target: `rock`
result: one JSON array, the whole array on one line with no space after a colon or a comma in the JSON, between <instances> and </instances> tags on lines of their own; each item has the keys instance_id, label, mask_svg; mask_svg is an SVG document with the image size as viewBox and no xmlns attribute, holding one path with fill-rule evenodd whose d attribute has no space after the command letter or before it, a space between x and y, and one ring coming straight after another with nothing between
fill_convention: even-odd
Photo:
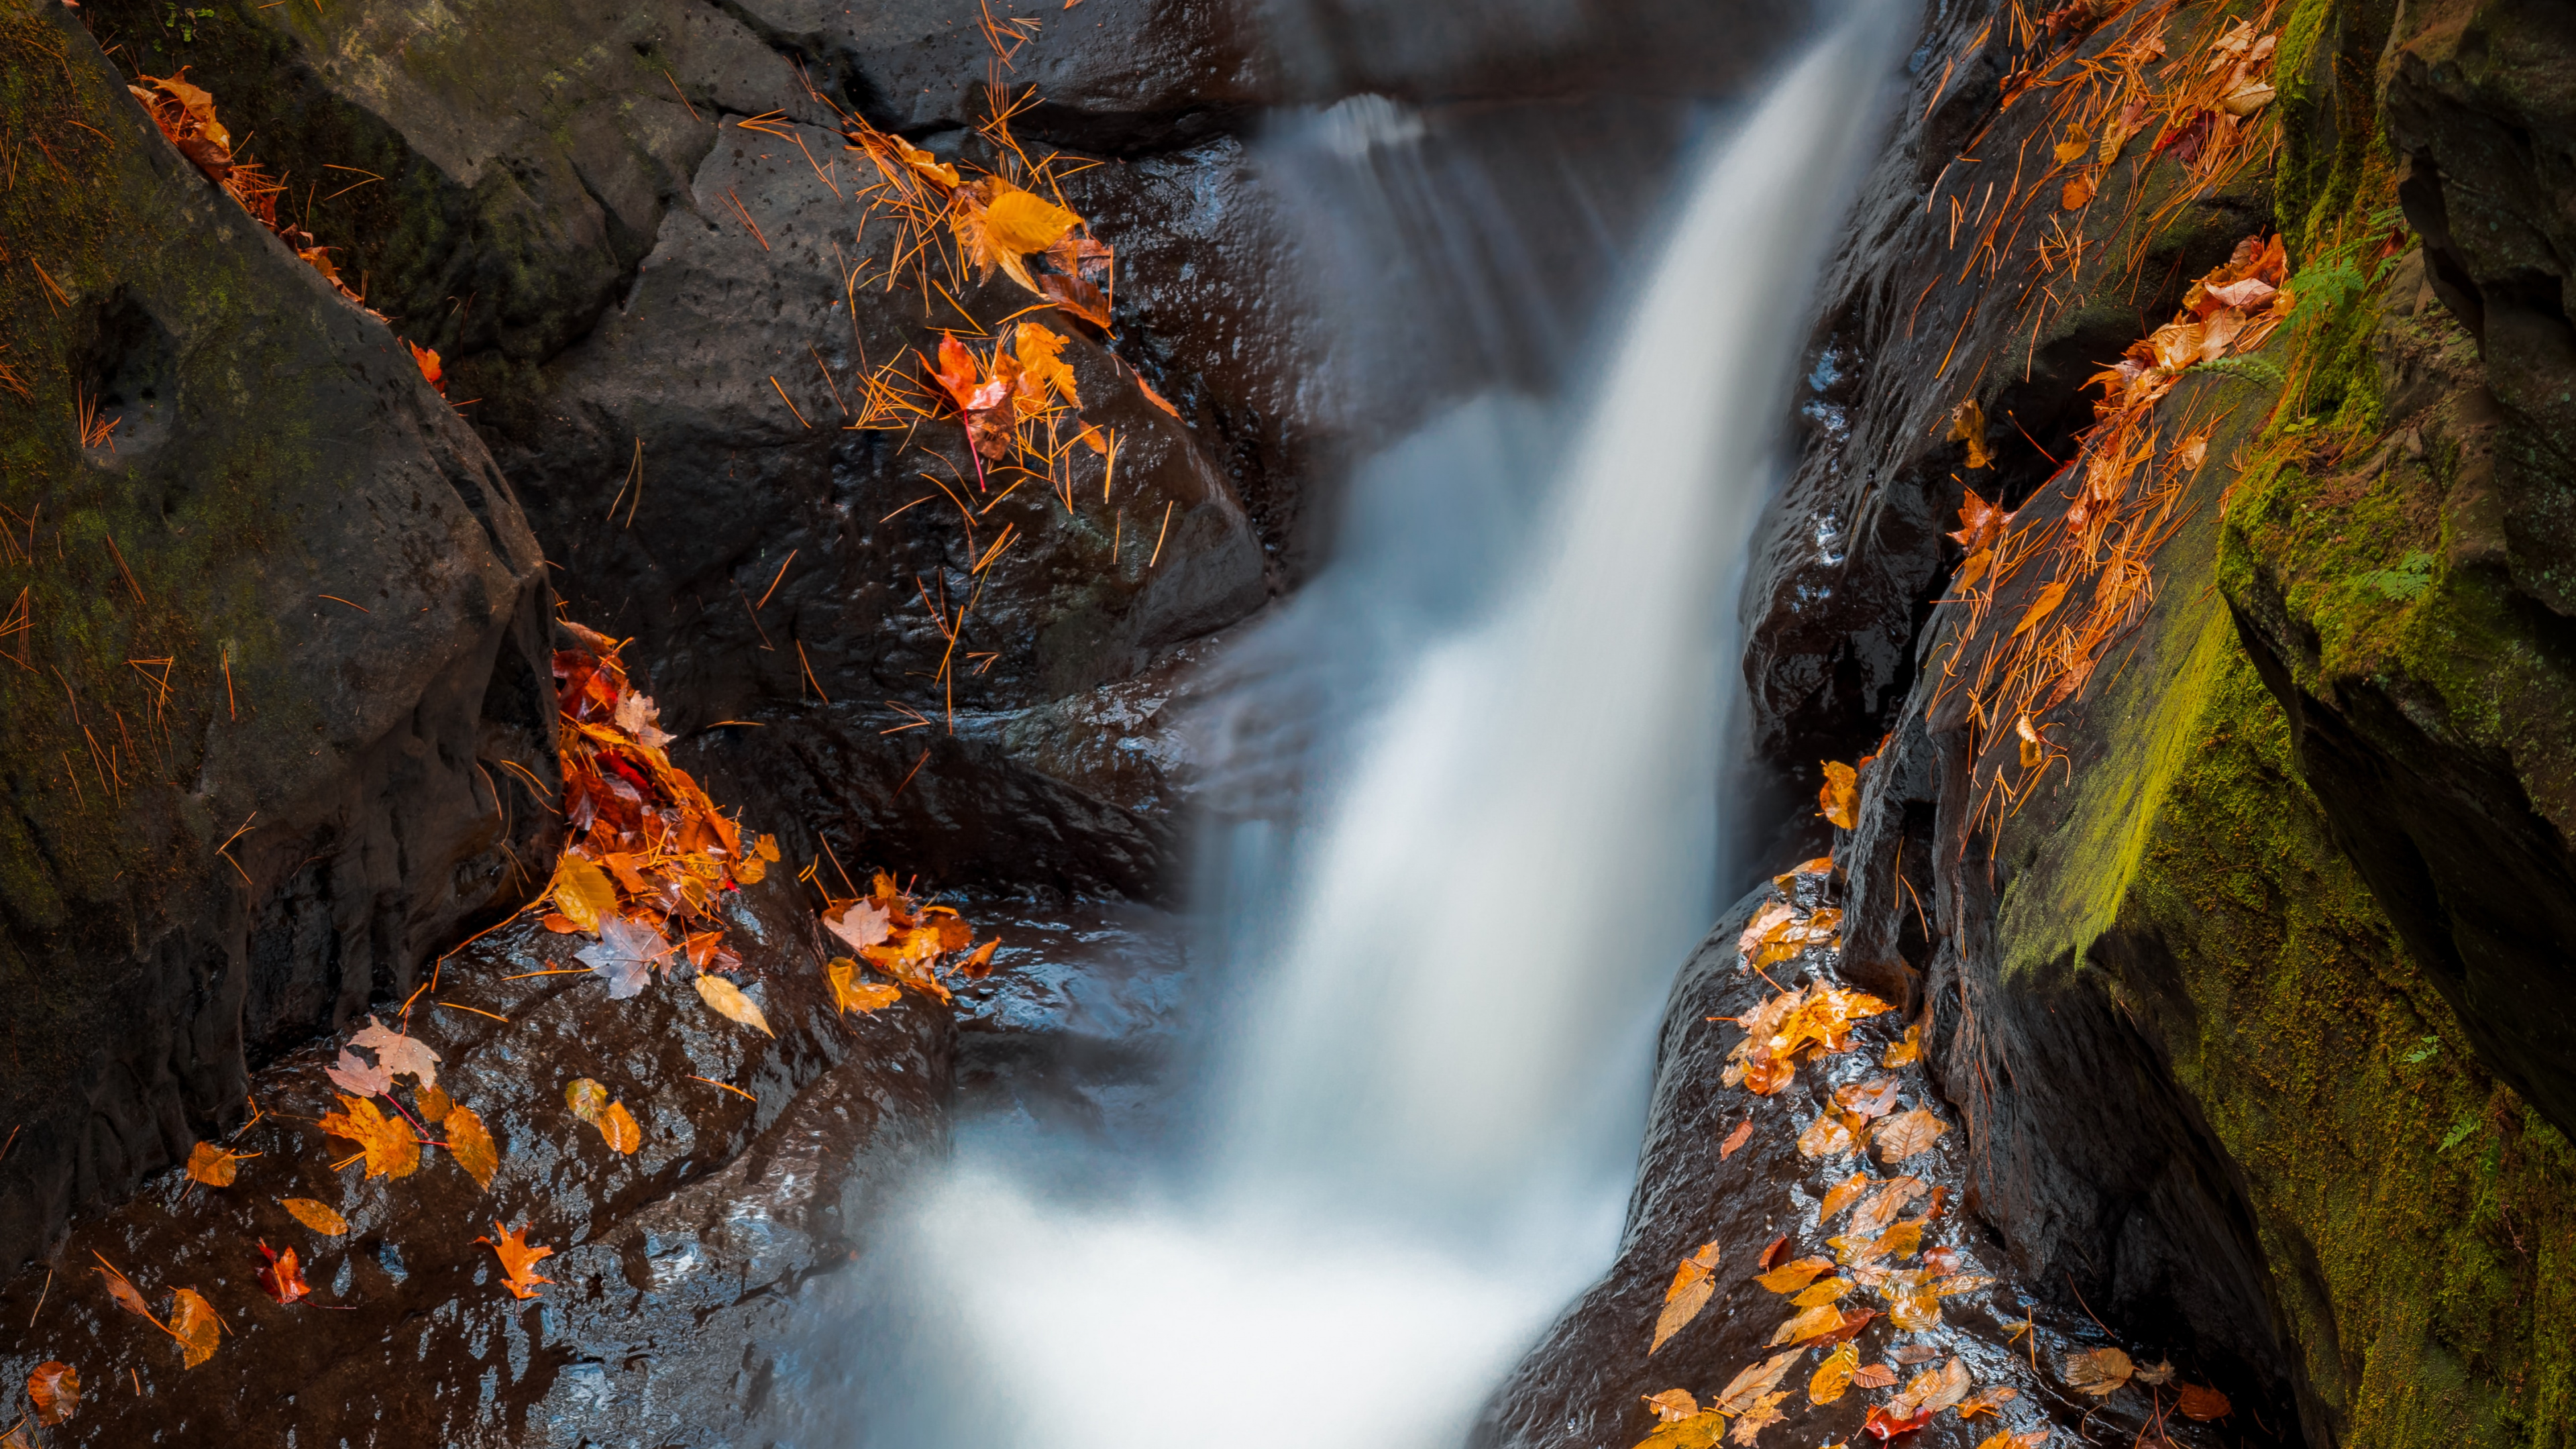
<instances>
[{"instance_id":1,"label":"rock","mask_svg":"<svg viewBox=\"0 0 2576 1449\"><path fill-rule=\"evenodd\" d=\"M18 69L1 103L18 127L57 133L45 172L21 174L5 302L13 350L5 566L20 614L9 622L0 745L14 803L0 832L8 873L0 968L18 982L0 1007L13 1053L0 1106L19 1135L0 1169L0 1250L13 1266L85 1209L177 1160L194 1136L241 1117L245 1071L285 1044L342 1024L369 999L408 993L433 954L525 897L527 861L549 858L549 824L527 786L554 774L541 555L484 446L428 386L400 341L344 300L166 142L69 10L8 16L9 44L45 61Z\"/></svg>"}]
</instances>

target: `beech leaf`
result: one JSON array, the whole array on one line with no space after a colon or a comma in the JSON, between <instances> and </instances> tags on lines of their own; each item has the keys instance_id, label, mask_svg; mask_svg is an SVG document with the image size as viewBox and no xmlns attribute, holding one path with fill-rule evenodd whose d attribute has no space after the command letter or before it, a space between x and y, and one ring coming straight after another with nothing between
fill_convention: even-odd
<instances>
[{"instance_id":1,"label":"beech leaf","mask_svg":"<svg viewBox=\"0 0 2576 1449\"><path fill-rule=\"evenodd\" d=\"M2061 1376L2070 1388L2098 1397L2106 1397L2126 1384L2135 1373L2135 1367L2125 1352L2116 1347L2104 1347L2068 1356L2062 1365Z\"/></svg>"},{"instance_id":2,"label":"beech leaf","mask_svg":"<svg viewBox=\"0 0 2576 1449\"><path fill-rule=\"evenodd\" d=\"M210 1303L193 1289L181 1288L176 1291L172 1308L166 1328L182 1347L183 1367L193 1368L204 1362L216 1351L221 1322Z\"/></svg>"},{"instance_id":3,"label":"beech leaf","mask_svg":"<svg viewBox=\"0 0 2576 1449\"><path fill-rule=\"evenodd\" d=\"M187 1176L199 1183L213 1187L230 1186L236 1180L240 1156L202 1140L193 1146L185 1169Z\"/></svg>"},{"instance_id":4,"label":"beech leaf","mask_svg":"<svg viewBox=\"0 0 2576 1449\"><path fill-rule=\"evenodd\" d=\"M1715 1288L1713 1272L1720 1259L1720 1245L1713 1241L1703 1245L1679 1264L1657 1321L1649 1351L1650 1356L1703 1309L1713 1295Z\"/></svg>"},{"instance_id":5,"label":"beech leaf","mask_svg":"<svg viewBox=\"0 0 2576 1449\"><path fill-rule=\"evenodd\" d=\"M1820 1116L1803 1131L1797 1141L1799 1152L1806 1157L1829 1157L1846 1155L1856 1148L1850 1128L1830 1112Z\"/></svg>"},{"instance_id":6,"label":"beech leaf","mask_svg":"<svg viewBox=\"0 0 2576 1449\"><path fill-rule=\"evenodd\" d=\"M1925 1109L1918 1108L1886 1118L1878 1125L1874 1138L1881 1160L1888 1163L1903 1161L1929 1149L1949 1128L1949 1124Z\"/></svg>"},{"instance_id":7,"label":"beech leaf","mask_svg":"<svg viewBox=\"0 0 2576 1449\"><path fill-rule=\"evenodd\" d=\"M488 1190L499 1166L499 1150L476 1112L461 1106L452 1106L446 1116L444 1130L449 1152L456 1162L475 1179L479 1187Z\"/></svg>"},{"instance_id":8,"label":"beech leaf","mask_svg":"<svg viewBox=\"0 0 2576 1449\"><path fill-rule=\"evenodd\" d=\"M621 1102L613 1102L600 1113L596 1124L603 1138L612 1149L622 1155L631 1155L640 1146L640 1129L626 1106Z\"/></svg>"},{"instance_id":9,"label":"beech leaf","mask_svg":"<svg viewBox=\"0 0 2576 1449\"><path fill-rule=\"evenodd\" d=\"M768 1025L760 1008L733 982L723 977L701 973L694 978L695 988L704 1002L719 1014L774 1038L775 1034Z\"/></svg>"},{"instance_id":10,"label":"beech leaf","mask_svg":"<svg viewBox=\"0 0 2576 1449\"><path fill-rule=\"evenodd\" d=\"M1855 1173L1826 1191L1819 1208L1819 1227L1828 1224L1868 1189L1872 1182L1866 1173Z\"/></svg>"},{"instance_id":11,"label":"beech leaf","mask_svg":"<svg viewBox=\"0 0 2576 1449\"><path fill-rule=\"evenodd\" d=\"M308 1198L280 1199L280 1204L302 1224L313 1231L328 1236L345 1235L349 1230L349 1224L339 1212L327 1204Z\"/></svg>"},{"instance_id":12,"label":"beech leaf","mask_svg":"<svg viewBox=\"0 0 2576 1449\"><path fill-rule=\"evenodd\" d=\"M1838 1331L1844 1325L1841 1310L1829 1303L1802 1310L1780 1326L1768 1340L1771 1345L1804 1343L1811 1339Z\"/></svg>"},{"instance_id":13,"label":"beech leaf","mask_svg":"<svg viewBox=\"0 0 2576 1449\"><path fill-rule=\"evenodd\" d=\"M2177 1385L2178 1407L2185 1417L2201 1422L2210 1422L2226 1417L2232 1413L2232 1404L2226 1395L2216 1389L2186 1382Z\"/></svg>"},{"instance_id":14,"label":"beech leaf","mask_svg":"<svg viewBox=\"0 0 2576 1449\"><path fill-rule=\"evenodd\" d=\"M1697 1413L1681 1420L1665 1422L1633 1449L1714 1449L1721 1443L1728 1422L1726 1417L1712 1410Z\"/></svg>"},{"instance_id":15,"label":"beech leaf","mask_svg":"<svg viewBox=\"0 0 2576 1449\"><path fill-rule=\"evenodd\" d=\"M1732 1414L1742 1412L1753 1400L1775 1388L1791 1367L1802 1355L1802 1351L1793 1350L1773 1356L1740 1371L1710 1405L1712 1410Z\"/></svg>"},{"instance_id":16,"label":"beech leaf","mask_svg":"<svg viewBox=\"0 0 2576 1449\"><path fill-rule=\"evenodd\" d=\"M1891 1414L1909 1418L1953 1407L1966 1397L1971 1387L1970 1376L1962 1360L1954 1356L1946 1365L1917 1375L1896 1398L1887 1405Z\"/></svg>"},{"instance_id":17,"label":"beech leaf","mask_svg":"<svg viewBox=\"0 0 2576 1449\"><path fill-rule=\"evenodd\" d=\"M49 1426L60 1424L75 1416L80 1402L80 1380L76 1369L57 1360L39 1364L29 1373L27 1391L38 1423Z\"/></svg>"},{"instance_id":18,"label":"beech leaf","mask_svg":"<svg viewBox=\"0 0 2576 1449\"><path fill-rule=\"evenodd\" d=\"M453 1100L443 1089L433 1086L425 1086L415 1096L415 1110L424 1121L434 1124L443 1122L453 1106Z\"/></svg>"},{"instance_id":19,"label":"beech leaf","mask_svg":"<svg viewBox=\"0 0 2576 1449\"><path fill-rule=\"evenodd\" d=\"M1781 1294L1793 1294L1802 1290L1821 1274L1835 1266L1830 1258L1809 1257L1799 1259L1758 1276L1754 1281L1769 1291Z\"/></svg>"},{"instance_id":20,"label":"beech leaf","mask_svg":"<svg viewBox=\"0 0 2576 1449\"><path fill-rule=\"evenodd\" d=\"M1846 1392L1859 1368L1856 1343L1846 1341L1836 1347L1815 1372L1809 1383L1809 1396L1812 1404L1823 1405L1835 1402Z\"/></svg>"},{"instance_id":21,"label":"beech leaf","mask_svg":"<svg viewBox=\"0 0 2576 1449\"><path fill-rule=\"evenodd\" d=\"M565 1092L566 1105L578 1119L586 1123L596 1123L600 1113L608 1106L612 1099L607 1089L596 1080L584 1077L576 1079L566 1085Z\"/></svg>"}]
</instances>

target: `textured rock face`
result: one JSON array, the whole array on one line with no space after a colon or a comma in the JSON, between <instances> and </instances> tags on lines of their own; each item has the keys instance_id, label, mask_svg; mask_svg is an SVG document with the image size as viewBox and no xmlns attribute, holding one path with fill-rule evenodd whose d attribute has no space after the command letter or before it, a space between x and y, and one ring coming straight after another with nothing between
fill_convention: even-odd
<instances>
[{"instance_id":1,"label":"textured rock face","mask_svg":"<svg viewBox=\"0 0 2576 1449\"><path fill-rule=\"evenodd\" d=\"M61 133L44 177L28 171L0 206L23 260L0 285L10 333L1 571L9 668L0 684L0 759L11 805L1 814L0 1015L13 1051L0 1098L19 1140L0 1166L0 1252L14 1265L82 1207L123 1193L218 1124L240 1120L248 1061L345 1020L369 998L408 992L430 957L530 890L523 863L546 857L545 816L515 772L543 782L554 770L541 559L514 497L477 438L426 385L398 339L346 303L165 142L70 10L0 14L9 46L37 60L11 66L0 97L14 127Z\"/></svg>"}]
</instances>

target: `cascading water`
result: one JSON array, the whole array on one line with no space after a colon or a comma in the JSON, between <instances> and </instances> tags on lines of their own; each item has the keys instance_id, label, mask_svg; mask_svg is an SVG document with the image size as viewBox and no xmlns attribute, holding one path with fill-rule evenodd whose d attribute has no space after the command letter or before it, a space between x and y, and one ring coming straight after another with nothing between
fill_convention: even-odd
<instances>
[{"instance_id":1,"label":"cascading water","mask_svg":"<svg viewBox=\"0 0 2576 1449\"><path fill-rule=\"evenodd\" d=\"M1667 239L1635 292L1584 415L1515 546L1488 550L1495 576L1464 587L1485 602L1435 640L1376 642L1351 669L1376 676L1365 723L1350 729L1321 811L1277 853L1285 889L1253 893L1227 934L1257 958L1251 986L1205 1054L1216 1065L1204 1146L1185 1183L1075 1196L1040 1189L1013 1146L961 1152L888 1252L904 1263L915 1310L868 1379L872 1398L909 1386L911 1403L870 1406L868 1441L882 1449L1044 1444L1056 1449L1158 1449L1220 1441L1237 1449L1426 1449L1456 1443L1483 1393L1613 1246L1663 983L1710 918L1718 872L1717 772L1744 542L1760 505L1812 276L1867 134L1892 25L1874 12L1844 23L1686 173ZM1335 648L1317 618L1361 619L1374 590L1404 593L1404 545L1381 539L1316 584L1304 636ZM1503 472L1516 449L1492 447L1508 411L1490 402L1459 409L1394 459L1482 437Z\"/></svg>"}]
</instances>

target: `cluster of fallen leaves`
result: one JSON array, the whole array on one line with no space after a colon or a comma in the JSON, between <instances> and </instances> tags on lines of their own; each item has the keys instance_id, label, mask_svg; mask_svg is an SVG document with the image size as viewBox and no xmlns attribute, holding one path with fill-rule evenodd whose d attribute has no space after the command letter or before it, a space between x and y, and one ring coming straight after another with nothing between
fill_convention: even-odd
<instances>
[{"instance_id":1,"label":"cluster of fallen leaves","mask_svg":"<svg viewBox=\"0 0 2576 1449\"><path fill-rule=\"evenodd\" d=\"M2078 436L2079 452L2051 482L2071 492L2067 507L2038 527L2014 528L2015 516L1968 488L1954 540L1966 553L1943 603L1964 611L1935 702L1964 687L1983 788L1971 823L2020 799L2042 773L2065 757L2049 740L2046 713L2078 695L2117 642L2142 621L2155 595L2152 556L2183 520L2178 506L2188 480L2203 465L2213 424L2158 426L2157 405L2192 367L2258 348L2288 316L2287 260L2278 235L2242 241L2228 260L2191 283L2176 316L2089 379L2103 390L2093 425ZM2046 575L2008 631L1990 627L1992 604L2004 584L2036 560Z\"/></svg>"},{"instance_id":2,"label":"cluster of fallen leaves","mask_svg":"<svg viewBox=\"0 0 2576 1449\"><path fill-rule=\"evenodd\" d=\"M897 887L892 877L880 871L873 878L870 893L864 897L827 899L822 918L826 931L855 950L858 960L836 956L826 964L835 1003L842 1011L868 1012L893 1003L904 986L947 1003L953 996L941 976L944 969L965 980L978 980L989 974L999 938L973 946L971 929L952 907L923 903ZM863 981L860 960L892 979L889 983Z\"/></svg>"},{"instance_id":3,"label":"cluster of fallen leaves","mask_svg":"<svg viewBox=\"0 0 2576 1449\"><path fill-rule=\"evenodd\" d=\"M2106 1398L2133 1384L2148 1388L2150 1392L2171 1388L2175 1396L2175 1408L2186 1417L2197 1422L2212 1422L2232 1415L2232 1404L2225 1394L2215 1388L2179 1380L2173 1365L2168 1362L2149 1367L2137 1366L2123 1349L2111 1346L2070 1354L2060 1364L2060 1378L2072 1390L2098 1398Z\"/></svg>"}]
</instances>

